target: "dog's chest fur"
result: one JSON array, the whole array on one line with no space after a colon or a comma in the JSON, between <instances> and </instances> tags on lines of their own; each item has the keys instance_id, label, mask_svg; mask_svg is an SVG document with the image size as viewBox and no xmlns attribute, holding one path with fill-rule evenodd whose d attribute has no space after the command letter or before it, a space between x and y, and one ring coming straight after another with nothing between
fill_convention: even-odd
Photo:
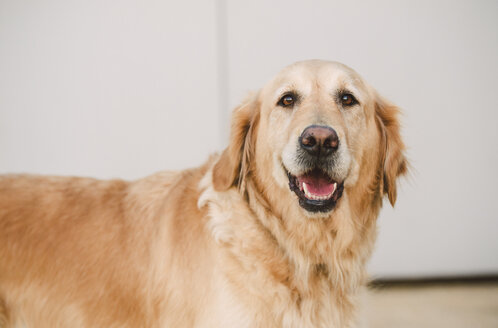
<instances>
[{"instance_id":1,"label":"dog's chest fur","mask_svg":"<svg viewBox=\"0 0 498 328\"><path fill-rule=\"evenodd\" d=\"M350 327L354 325L353 321L356 298L364 279L363 261L367 254L353 254L348 252L344 236L333 236L318 242L316 252L330 252L319 256L308 257L299 245L293 245L292 240L272 233L271 223L265 223L257 219L258 215L263 215L264 210L250 206L236 190L217 192L209 185L209 173L201 183L202 194L199 200L199 207L208 206L210 218L208 226L219 247L220 253L220 260L223 264L221 273L226 289L220 289L219 299L225 308L217 314L226 317L220 320L231 320L235 315L239 319L237 327L267 327L271 326L288 327ZM338 252L329 251L334 246ZM321 257L323 261L316 261ZM276 218L265 218L271 220Z\"/></svg>"}]
</instances>

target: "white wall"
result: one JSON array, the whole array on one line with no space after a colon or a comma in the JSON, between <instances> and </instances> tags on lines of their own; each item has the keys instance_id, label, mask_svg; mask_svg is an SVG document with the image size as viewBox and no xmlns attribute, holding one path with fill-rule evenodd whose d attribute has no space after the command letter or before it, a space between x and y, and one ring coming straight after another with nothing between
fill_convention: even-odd
<instances>
[{"instance_id":1,"label":"white wall","mask_svg":"<svg viewBox=\"0 0 498 328\"><path fill-rule=\"evenodd\" d=\"M494 201L498 179L498 134L495 126L498 122L496 88L498 84L498 1L308 1L196 1L192 2L148 1L0 0L0 172L29 172L134 178L163 169L174 169L197 165L212 151L219 150L227 143L228 109L236 105L248 91L257 89L282 67L300 59L317 58L338 60L354 68L383 94L404 109L404 134L414 169L410 180L403 182L396 209L385 208L381 216L379 242L370 267L375 276L394 277L498 273L498 202Z\"/></svg>"},{"instance_id":2,"label":"white wall","mask_svg":"<svg viewBox=\"0 0 498 328\"><path fill-rule=\"evenodd\" d=\"M155 1L43 0L0 0L0 172L13 171L92 176L136 178L167 168L179 169L199 164L212 152L219 149L220 131L217 66L216 6L214 2L196 1L194 10L187 2Z\"/></svg>"}]
</instances>

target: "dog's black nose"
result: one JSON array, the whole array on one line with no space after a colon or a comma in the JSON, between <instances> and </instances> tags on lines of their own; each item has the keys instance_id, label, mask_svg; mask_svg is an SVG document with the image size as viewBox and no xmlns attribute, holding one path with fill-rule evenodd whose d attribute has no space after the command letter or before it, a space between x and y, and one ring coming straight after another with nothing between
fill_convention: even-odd
<instances>
[{"instance_id":1,"label":"dog's black nose","mask_svg":"<svg viewBox=\"0 0 498 328\"><path fill-rule=\"evenodd\" d=\"M330 127L326 126L313 125L306 128L301 135L299 139L300 144L301 148L313 156L326 156L330 155L336 151L339 145L339 140L336 131Z\"/></svg>"}]
</instances>

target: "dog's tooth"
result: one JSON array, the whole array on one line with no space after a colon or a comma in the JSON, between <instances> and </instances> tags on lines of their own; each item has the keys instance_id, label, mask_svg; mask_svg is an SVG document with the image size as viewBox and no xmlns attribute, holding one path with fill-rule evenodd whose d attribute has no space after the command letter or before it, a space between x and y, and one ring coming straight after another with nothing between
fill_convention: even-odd
<instances>
[{"instance_id":1,"label":"dog's tooth","mask_svg":"<svg viewBox=\"0 0 498 328\"><path fill-rule=\"evenodd\" d=\"M304 181L303 184L303 190L305 194L305 196L309 199L316 200L316 196L315 196L309 191L306 183Z\"/></svg>"},{"instance_id":2,"label":"dog's tooth","mask_svg":"<svg viewBox=\"0 0 498 328\"><path fill-rule=\"evenodd\" d=\"M310 198L311 195L310 194L308 190L307 185L304 181L303 184L303 190L305 194L306 197L309 198Z\"/></svg>"}]
</instances>

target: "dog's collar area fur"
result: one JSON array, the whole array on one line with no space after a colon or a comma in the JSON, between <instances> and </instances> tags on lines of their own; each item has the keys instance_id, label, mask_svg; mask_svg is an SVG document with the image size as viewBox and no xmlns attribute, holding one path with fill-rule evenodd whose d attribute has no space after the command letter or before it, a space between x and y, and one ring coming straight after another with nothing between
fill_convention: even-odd
<instances>
[{"instance_id":1,"label":"dog's collar area fur","mask_svg":"<svg viewBox=\"0 0 498 328\"><path fill-rule=\"evenodd\" d=\"M311 220L301 214L298 220L290 219L293 215L278 217L260 201L257 189L251 180L247 179L246 198L235 187L219 193L210 184L211 173L209 171L200 183L201 191L199 206L207 206L209 213L208 225L214 238L223 250L224 257L245 271L228 275L227 279L232 282L232 288L246 290L247 297L263 304L269 300L273 306L261 308L261 312L279 319L278 322L285 322L291 318L292 327L313 327L318 321L317 316L323 316L323 322L329 322L333 326L348 326L349 322L345 314L353 311L354 300L366 277L364 269L365 255L355 253L353 249L360 243L373 243L374 235L368 235L362 240L356 238L352 224L340 218L345 214L341 208L337 208L338 213L327 219ZM248 283L240 278L252 276L251 288L246 289ZM346 301L337 304L337 294ZM300 231L299 235L286 233L288 231ZM239 237L242 233L246 234L244 239Z\"/></svg>"}]
</instances>

